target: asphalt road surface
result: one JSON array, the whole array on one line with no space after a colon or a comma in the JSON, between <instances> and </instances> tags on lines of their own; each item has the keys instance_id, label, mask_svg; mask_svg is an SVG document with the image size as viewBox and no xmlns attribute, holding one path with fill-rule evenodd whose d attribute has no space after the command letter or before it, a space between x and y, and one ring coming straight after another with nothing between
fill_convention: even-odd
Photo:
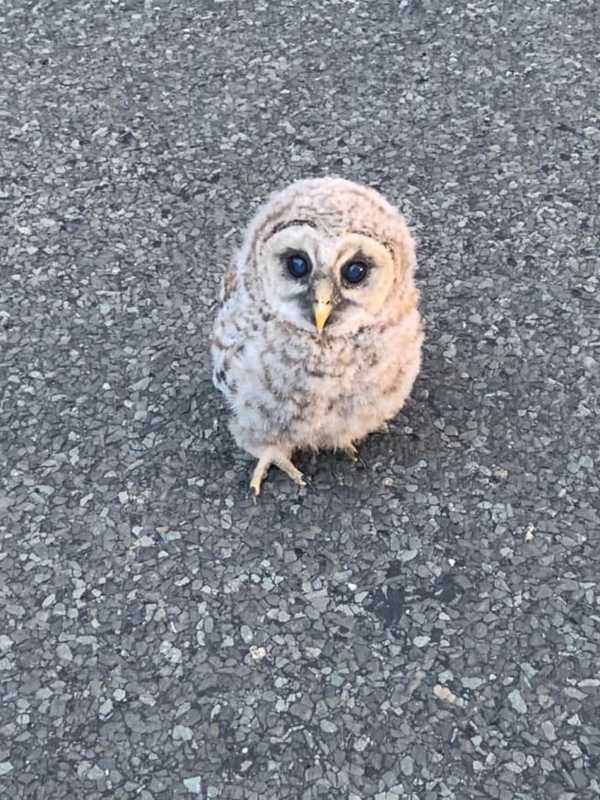
<instances>
[{"instance_id":1,"label":"asphalt road surface","mask_svg":"<svg viewBox=\"0 0 600 800\"><path fill-rule=\"evenodd\" d=\"M600 298L598 254L600 11L595 0L453 3L332 0L297 2L8 2L0 5L0 793L6 799L431 800L585 800L600 797L600 523L599 468ZM406 212L419 242L419 278L427 327L424 366L410 402L386 435L373 435L362 447L359 468L333 454L299 459L312 485L303 491L274 470L256 506L247 491L251 464L230 439L221 398L211 386L207 344L220 276L245 223L265 194L298 177L333 173L375 185Z\"/></svg>"}]
</instances>

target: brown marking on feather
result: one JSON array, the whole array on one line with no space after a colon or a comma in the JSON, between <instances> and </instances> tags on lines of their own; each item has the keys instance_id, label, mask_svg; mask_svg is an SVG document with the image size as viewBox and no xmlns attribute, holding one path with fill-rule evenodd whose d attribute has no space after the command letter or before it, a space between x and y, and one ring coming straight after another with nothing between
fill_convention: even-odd
<instances>
[{"instance_id":1,"label":"brown marking on feather","mask_svg":"<svg viewBox=\"0 0 600 800\"><path fill-rule=\"evenodd\" d=\"M277 224L264 238L264 242L265 242L277 233L287 228L297 226L307 226L316 229L317 225L314 221L306 219L291 219L293 220L283 221Z\"/></svg>"},{"instance_id":2,"label":"brown marking on feather","mask_svg":"<svg viewBox=\"0 0 600 800\"><path fill-rule=\"evenodd\" d=\"M237 275L234 269L230 269L224 275L221 287L221 302L224 303L228 301L237 288Z\"/></svg>"},{"instance_id":3,"label":"brown marking on feather","mask_svg":"<svg viewBox=\"0 0 600 800\"><path fill-rule=\"evenodd\" d=\"M215 347L221 350L227 350L228 346L215 334L210 338L210 343L211 347Z\"/></svg>"},{"instance_id":4,"label":"brown marking on feather","mask_svg":"<svg viewBox=\"0 0 600 800\"><path fill-rule=\"evenodd\" d=\"M297 408L302 408L303 404L301 400L297 399L293 394L289 394L275 386L270 371L266 365L261 360L261 364L263 368L263 383L268 392L279 401L288 401L293 403Z\"/></svg>"},{"instance_id":5,"label":"brown marking on feather","mask_svg":"<svg viewBox=\"0 0 600 800\"><path fill-rule=\"evenodd\" d=\"M398 369L392 374L392 378L383 385L381 387L381 392L382 396L386 396L392 393L398 389L398 384L405 371L404 363L398 367Z\"/></svg>"},{"instance_id":6,"label":"brown marking on feather","mask_svg":"<svg viewBox=\"0 0 600 800\"><path fill-rule=\"evenodd\" d=\"M284 203L282 207L275 205L269 214L259 227L255 231L252 239L249 244L249 252L253 255L256 251L257 242L264 236L264 231L269 229L274 220L278 219L285 215L289 210L293 203L293 198Z\"/></svg>"}]
</instances>

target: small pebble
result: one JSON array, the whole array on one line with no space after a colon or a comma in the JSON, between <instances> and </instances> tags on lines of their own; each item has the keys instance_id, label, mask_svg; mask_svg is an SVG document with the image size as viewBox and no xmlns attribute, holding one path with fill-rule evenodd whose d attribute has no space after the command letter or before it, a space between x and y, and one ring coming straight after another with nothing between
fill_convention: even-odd
<instances>
[{"instance_id":1,"label":"small pebble","mask_svg":"<svg viewBox=\"0 0 600 800\"><path fill-rule=\"evenodd\" d=\"M511 704L516 711L520 714L526 714L528 710L527 704L525 702L520 691L518 689L514 689L509 693L508 697Z\"/></svg>"}]
</instances>

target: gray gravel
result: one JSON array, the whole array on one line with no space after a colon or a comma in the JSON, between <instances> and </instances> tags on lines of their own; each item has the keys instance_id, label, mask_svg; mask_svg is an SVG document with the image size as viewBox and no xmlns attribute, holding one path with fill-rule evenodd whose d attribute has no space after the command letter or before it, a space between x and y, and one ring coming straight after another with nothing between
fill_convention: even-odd
<instances>
[{"instance_id":1,"label":"gray gravel","mask_svg":"<svg viewBox=\"0 0 600 800\"><path fill-rule=\"evenodd\" d=\"M435 0L290 2L8 2L0 5L0 777L0 796L13 799L390 800L400 799L586 800L600 796L599 424L600 312L598 245L600 19L596 0L448 3ZM255 506L247 490L250 464L230 441L219 397L210 385L207 343L220 273L241 229L265 193L295 178L331 173L369 182L400 204L416 230L428 337L423 371L410 403L386 435L375 435L361 448L362 468L330 455L300 460L312 486L302 492L274 471Z\"/></svg>"}]
</instances>

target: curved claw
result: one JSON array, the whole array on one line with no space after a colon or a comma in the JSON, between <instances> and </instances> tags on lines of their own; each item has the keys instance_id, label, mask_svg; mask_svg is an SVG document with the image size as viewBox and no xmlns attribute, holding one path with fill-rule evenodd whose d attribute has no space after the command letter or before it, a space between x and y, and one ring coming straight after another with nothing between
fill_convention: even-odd
<instances>
[{"instance_id":1,"label":"curved claw","mask_svg":"<svg viewBox=\"0 0 600 800\"><path fill-rule=\"evenodd\" d=\"M366 462L362 458L358 449L353 443L340 449L346 457L347 456L354 465L357 465L365 469L367 466Z\"/></svg>"},{"instance_id":2,"label":"curved claw","mask_svg":"<svg viewBox=\"0 0 600 800\"><path fill-rule=\"evenodd\" d=\"M358 450L354 444L350 444L350 445L342 449L344 453L355 465L360 459Z\"/></svg>"}]
</instances>

